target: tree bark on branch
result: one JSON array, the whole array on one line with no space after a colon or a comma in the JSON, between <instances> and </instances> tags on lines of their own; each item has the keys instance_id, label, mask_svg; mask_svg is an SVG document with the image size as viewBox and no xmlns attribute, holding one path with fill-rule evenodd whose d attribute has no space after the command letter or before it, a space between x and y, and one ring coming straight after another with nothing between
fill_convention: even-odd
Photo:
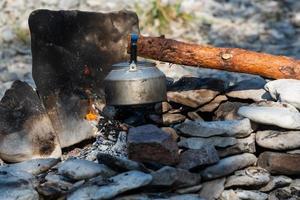
<instances>
[{"instance_id":1,"label":"tree bark on branch","mask_svg":"<svg viewBox=\"0 0 300 200\"><path fill-rule=\"evenodd\" d=\"M275 79L289 78L296 79L300 79L300 61L286 56L279 56L236 48L221 48L205 45L191 44L161 37L149 37L139 36L138 44L138 56L171 63L199 67L223 70L237 72L259 75L265 77ZM130 46L130 39L128 42L128 47ZM129 47L127 52L131 51Z\"/></svg>"}]
</instances>

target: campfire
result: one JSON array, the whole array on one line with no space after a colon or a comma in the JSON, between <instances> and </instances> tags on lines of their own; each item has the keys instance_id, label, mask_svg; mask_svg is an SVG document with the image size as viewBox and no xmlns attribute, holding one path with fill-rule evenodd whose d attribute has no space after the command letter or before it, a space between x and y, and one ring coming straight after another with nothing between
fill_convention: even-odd
<instances>
[{"instance_id":1,"label":"campfire","mask_svg":"<svg viewBox=\"0 0 300 200\"><path fill-rule=\"evenodd\" d=\"M0 199L167 199L177 200L218 199L224 200L247 199L254 200L277 199L298 199L300 195L300 80L300 62L295 59L233 48L223 48L185 43L161 37L146 37L139 34L138 17L134 12L124 11L103 14L91 12L36 10L30 16L29 21L32 43L33 77L36 84L36 90L23 81L15 81L1 100L0 106L1 118L0 157L4 162L0 169Z\"/></svg>"}]
</instances>

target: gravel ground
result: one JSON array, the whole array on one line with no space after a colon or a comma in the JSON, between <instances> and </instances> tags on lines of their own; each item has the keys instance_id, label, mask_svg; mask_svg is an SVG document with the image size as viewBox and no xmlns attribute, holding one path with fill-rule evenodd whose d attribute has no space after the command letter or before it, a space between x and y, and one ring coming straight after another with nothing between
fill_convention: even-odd
<instances>
[{"instance_id":1,"label":"gravel ground","mask_svg":"<svg viewBox=\"0 0 300 200\"><path fill-rule=\"evenodd\" d=\"M0 0L0 87L0 98L8 87L9 88L12 81L17 79L24 80L34 86L34 83L31 76L31 65L30 36L27 21L30 12L36 9L52 9L56 10L65 9L75 9L89 11L110 11L124 9L128 9L136 11L139 15L142 34L156 36L162 34L172 38L199 43L218 46L239 47L257 51L262 51L275 54L280 54L300 58L300 13L296 11L300 10L300 1L287 0L283 1L255 0L184 0L180 2L173 0L150 1L142 0L138 1L120 0L111 1L97 0ZM156 14L162 11L166 16L163 20Z\"/></svg>"}]
</instances>

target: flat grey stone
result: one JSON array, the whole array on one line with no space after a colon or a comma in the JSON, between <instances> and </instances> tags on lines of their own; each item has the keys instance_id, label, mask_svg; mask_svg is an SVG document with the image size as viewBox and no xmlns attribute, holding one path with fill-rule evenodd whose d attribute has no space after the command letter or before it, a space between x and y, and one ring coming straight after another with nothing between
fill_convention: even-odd
<instances>
[{"instance_id":1,"label":"flat grey stone","mask_svg":"<svg viewBox=\"0 0 300 200\"><path fill-rule=\"evenodd\" d=\"M270 180L270 175L268 171L262 168L258 167L249 167L243 170L235 171L234 175L227 177L225 185L225 188L238 187L247 188L251 189L252 188L257 188L266 185Z\"/></svg>"},{"instance_id":2,"label":"flat grey stone","mask_svg":"<svg viewBox=\"0 0 300 200\"><path fill-rule=\"evenodd\" d=\"M112 177L108 180L108 184L102 186L94 185L89 186L85 187L82 187L70 194L67 199L71 200L88 199L96 199L100 200L105 199L111 199L120 194L124 192L144 186L148 185L152 180L152 176L150 174L146 174L142 172L136 171L128 171L130 172L125 172L116 176Z\"/></svg>"},{"instance_id":3,"label":"flat grey stone","mask_svg":"<svg viewBox=\"0 0 300 200\"><path fill-rule=\"evenodd\" d=\"M224 190L222 194L221 195L220 200L264 200L268 199L268 194L253 190L243 190L240 189L236 190Z\"/></svg>"},{"instance_id":4,"label":"flat grey stone","mask_svg":"<svg viewBox=\"0 0 300 200\"><path fill-rule=\"evenodd\" d=\"M202 187L202 185L200 184L198 185L197 185L189 187L178 189L175 191L176 193L181 194L195 193L199 191Z\"/></svg>"},{"instance_id":5,"label":"flat grey stone","mask_svg":"<svg viewBox=\"0 0 300 200\"><path fill-rule=\"evenodd\" d=\"M281 175L279 176L270 176L270 180L268 184L263 187L259 189L262 192L268 192L270 191L278 188L287 186L291 184L292 183L292 179L286 176Z\"/></svg>"},{"instance_id":6,"label":"flat grey stone","mask_svg":"<svg viewBox=\"0 0 300 200\"><path fill-rule=\"evenodd\" d=\"M172 200L205 200L203 199L198 195L196 194L185 194L183 195L177 195L171 196L167 199Z\"/></svg>"},{"instance_id":7,"label":"flat grey stone","mask_svg":"<svg viewBox=\"0 0 300 200\"><path fill-rule=\"evenodd\" d=\"M208 89L199 89L195 90L177 91L171 91L167 92L167 97L169 102L170 101L177 103L194 108L196 108L204 104L209 102L217 96L217 95L221 92Z\"/></svg>"},{"instance_id":8,"label":"flat grey stone","mask_svg":"<svg viewBox=\"0 0 300 200\"><path fill-rule=\"evenodd\" d=\"M134 195L130 195L122 196L114 198L114 200L151 200L153 199L147 196L149 195L143 194L132 194Z\"/></svg>"},{"instance_id":9,"label":"flat grey stone","mask_svg":"<svg viewBox=\"0 0 300 200\"><path fill-rule=\"evenodd\" d=\"M66 178L62 176L54 174L48 174L45 178L45 183L44 181L40 183L37 187L38 193L42 195L46 198L57 198L66 194L73 188L73 184L69 182L65 180ZM74 184L75 186L76 184L76 183Z\"/></svg>"},{"instance_id":10,"label":"flat grey stone","mask_svg":"<svg viewBox=\"0 0 300 200\"><path fill-rule=\"evenodd\" d=\"M1 136L0 145L0 155L1 159L7 162L20 162L32 159L41 158L61 158L61 146L52 123L40 98L36 91L31 86L24 82L17 80L12 85L10 89L6 91L4 96L1 100L0 105L0 138Z\"/></svg>"},{"instance_id":11,"label":"flat grey stone","mask_svg":"<svg viewBox=\"0 0 300 200\"><path fill-rule=\"evenodd\" d=\"M287 109L292 112L298 112L297 107L296 109L293 105L286 103L281 102L267 101L259 101L261 102L257 102L249 105L249 106L260 107L267 107L278 108L282 108Z\"/></svg>"},{"instance_id":12,"label":"flat grey stone","mask_svg":"<svg viewBox=\"0 0 300 200\"><path fill-rule=\"evenodd\" d=\"M34 176L24 171L20 171L11 169L10 170L6 169L1 169L0 172L0 199L3 200L16 200L20 199L29 200L38 200L39 196L35 189L34 190L35 184L35 180Z\"/></svg>"},{"instance_id":13,"label":"flat grey stone","mask_svg":"<svg viewBox=\"0 0 300 200\"><path fill-rule=\"evenodd\" d=\"M204 169L201 173L204 180L209 180L225 176L230 174L237 170L250 166L256 163L257 159L254 154L246 153L242 153L244 154L236 155L232 156L221 159L219 162Z\"/></svg>"},{"instance_id":14,"label":"flat grey stone","mask_svg":"<svg viewBox=\"0 0 300 200\"><path fill-rule=\"evenodd\" d=\"M250 99L254 101L259 101L272 99L269 93L264 89L264 84L265 86L266 82L264 79L260 78L252 78L254 79L249 79L241 81L237 83L232 87L228 90L230 91L226 93L226 95L233 98L246 99Z\"/></svg>"},{"instance_id":15,"label":"flat grey stone","mask_svg":"<svg viewBox=\"0 0 300 200\"><path fill-rule=\"evenodd\" d=\"M295 194L297 195L292 194L292 192L289 187L283 187L285 188L281 188L275 189L276 190L270 192L269 195L268 199L271 200L287 200L285 199L292 200L297 200L299 199L299 195Z\"/></svg>"},{"instance_id":16,"label":"flat grey stone","mask_svg":"<svg viewBox=\"0 0 300 200\"><path fill-rule=\"evenodd\" d=\"M191 120L193 120L204 121L202 117L195 111L190 111L192 112L188 112L187 115Z\"/></svg>"},{"instance_id":17,"label":"flat grey stone","mask_svg":"<svg viewBox=\"0 0 300 200\"><path fill-rule=\"evenodd\" d=\"M226 156L238 154L243 153L256 153L255 136L257 134L253 133L248 136L249 137L242 138L238 138L236 139L236 143L235 145L224 148L220 148L218 149L218 153L219 157L226 157Z\"/></svg>"},{"instance_id":18,"label":"flat grey stone","mask_svg":"<svg viewBox=\"0 0 300 200\"><path fill-rule=\"evenodd\" d=\"M150 184L151 188L152 186L167 187L177 188L184 187L188 187L200 184L201 178L202 177L198 174L189 172L189 171L183 169L179 169L168 166L165 166L157 171L152 173L153 180Z\"/></svg>"},{"instance_id":19,"label":"flat grey stone","mask_svg":"<svg viewBox=\"0 0 300 200\"><path fill-rule=\"evenodd\" d=\"M294 106L299 109L300 109L300 82L299 80L291 79L278 79L280 80L276 80L268 82L265 86L265 88L270 94L273 98L281 102L285 102L290 104Z\"/></svg>"},{"instance_id":20,"label":"flat grey stone","mask_svg":"<svg viewBox=\"0 0 300 200\"><path fill-rule=\"evenodd\" d=\"M159 114L166 113L172 109L172 107L169 102L163 101L165 102L161 102L154 105L156 106L154 108L157 114Z\"/></svg>"},{"instance_id":21,"label":"flat grey stone","mask_svg":"<svg viewBox=\"0 0 300 200\"><path fill-rule=\"evenodd\" d=\"M128 159L115 156L105 153L98 153L97 156L98 163L103 164L116 171L124 172L127 171L136 170L140 171L149 172L149 170L142 164Z\"/></svg>"},{"instance_id":22,"label":"flat grey stone","mask_svg":"<svg viewBox=\"0 0 300 200\"><path fill-rule=\"evenodd\" d=\"M129 129L127 140L128 152L128 157L133 160L141 162L154 162L162 164L171 165L178 163L179 158L178 149L177 143L172 139L171 135L163 131L155 125L147 124L149 125L145 125L132 128Z\"/></svg>"},{"instance_id":23,"label":"flat grey stone","mask_svg":"<svg viewBox=\"0 0 300 200\"><path fill-rule=\"evenodd\" d=\"M244 118L237 113L239 108L243 106L246 106L250 104L239 102L233 102L227 101L223 103L222 103L214 113L215 116L212 118L215 120L240 120Z\"/></svg>"},{"instance_id":24,"label":"flat grey stone","mask_svg":"<svg viewBox=\"0 0 300 200\"><path fill-rule=\"evenodd\" d=\"M185 169L189 170L197 167L202 166L213 164L219 161L219 157L217 152L214 146L205 144L207 145L203 145L203 147L199 149L189 149L180 154L180 160L178 165L176 166L179 168Z\"/></svg>"},{"instance_id":25,"label":"flat grey stone","mask_svg":"<svg viewBox=\"0 0 300 200\"><path fill-rule=\"evenodd\" d=\"M185 116L179 113L173 113L175 114L170 113L166 113L162 115L162 124L165 125L169 125L183 122L186 118Z\"/></svg>"},{"instance_id":26,"label":"flat grey stone","mask_svg":"<svg viewBox=\"0 0 300 200\"><path fill-rule=\"evenodd\" d=\"M178 142L178 146L180 147L184 147L190 149L202 149L204 146L209 145L211 146L224 148L230 146L234 145L237 143L237 139L233 137L229 137L213 136L215 137L203 138L197 137L183 138Z\"/></svg>"},{"instance_id":27,"label":"flat grey stone","mask_svg":"<svg viewBox=\"0 0 300 200\"><path fill-rule=\"evenodd\" d=\"M218 95L220 96L216 96L212 101L197 109L197 111L204 112L213 112L221 103L222 102L227 100L227 97L224 95Z\"/></svg>"},{"instance_id":28,"label":"flat grey stone","mask_svg":"<svg viewBox=\"0 0 300 200\"><path fill-rule=\"evenodd\" d=\"M224 184L226 179L224 178L214 179L216 180L207 181L202 183L202 188L199 194L200 194L201 197L207 200L213 200L218 199L224 190Z\"/></svg>"},{"instance_id":29,"label":"flat grey stone","mask_svg":"<svg viewBox=\"0 0 300 200\"><path fill-rule=\"evenodd\" d=\"M238 114L251 120L258 123L277 126L282 128L291 129L300 129L300 113L296 111L294 111L288 108L279 107L257 106L244 106L239 109Z\"/></svg>"},{"instance_id":30,"label":"flat grey stone","mask_svg":"<svg viewBox=\"0 0 300 200\"><path fill-rule=\"evenodd\" d=\"M105 165L96 163L91 161L78 159L72 159L61 163L58 167L58 173L69 178L76 180L88 179L96 176L100 175L104 177L110 177L116 174L116 173Z\"/></svg>"},{"instance_id":31,"label":"flat grey stone","mask_svg":"<svg viewBox=\"0 0 300 200\"><path fill-rule=\"evenodd\" d=\"M249 119L244 119L242 120L238 120L216 121L188 121L181 124L177 126L177 129L181 132L187 135L192 136L201 137L222 136L242 137L246 137L247 136L253 131L251 127L251 125Z\"/></svg>"},{"instance_id":32,"label":"flat grey stone","mask_svg":"<svg viewBox=\"0 0 300 200\"><path fill-rule=\"evenodd\" d=\"M168 127L161 127L161 131L162 130L170 135L174 141L177 141L179 137L176 130L174 128Z\"/></svg>"},{"instance_id":33,"label":"flat grey stone","mask_svg":"<svg viewBox=\"0 0 300 200\"><path fill-rule=\"evenodd\" d=\"M292 154L300 154L300 149L294 149L296 150L287 151L287 153Z\"/></svg>"},{"instance_id":34,"label":"flat grey stone","mask_svg":"<svg viewBox=\"0 0 300 200\"><path fill-rule=\"evenodd\" d=\"M279 150L289 150L293 149L300 148L300 131L281 131L271 130L267 130L265 131L258 131L256 134L256 141L259 146L270 149Z\"/></svg>"},{"instance_id":35,"label":"flat grey stone","mask_svg":"<svg viewBox=\"0 0 300 200\"><path fill-rule=\"evenodd\" d=\"M283 153L277 152L265 151L260 154L258 158L257 165L268 170L271 174L288 175L299 175L300 173L300 155L298 154L293 154Z\"/></svg>"},{"instance_id":36,"label":"flat grey stone","mask_svg":"<svg viewBox=\"0 0 300 200\"><path fill-rule=\"evenodd\" d=\"M51 158L47 158L43 159L42 158L38 159L35 159L22 162L8 165L3 167L8 168L8 170L13 169L11 170L24 171L30 173L34 175L37 175L41 173L46 171L55 165L61 160L59 159Z\"/></svg>"}]
</instances>

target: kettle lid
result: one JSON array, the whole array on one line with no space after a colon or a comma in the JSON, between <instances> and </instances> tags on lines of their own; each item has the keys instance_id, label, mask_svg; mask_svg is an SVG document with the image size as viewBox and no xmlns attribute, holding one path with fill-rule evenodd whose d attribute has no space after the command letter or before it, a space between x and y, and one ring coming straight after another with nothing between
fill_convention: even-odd
<instances>
[{"instance_id":1,"label":"kettle lid","mask_svg":"<svg viewBox=\"0 0 300 200\"><path fill-rule=\"evenodd\" d=\"M115 70L127 68L128 69L130 65L130 63L128 62L122 62L118 63L112 65L112 70ZM135 64L139 67L155 67L156 65L156 63L147 61L139 61Z\"/></svg>"}]
</instances>

